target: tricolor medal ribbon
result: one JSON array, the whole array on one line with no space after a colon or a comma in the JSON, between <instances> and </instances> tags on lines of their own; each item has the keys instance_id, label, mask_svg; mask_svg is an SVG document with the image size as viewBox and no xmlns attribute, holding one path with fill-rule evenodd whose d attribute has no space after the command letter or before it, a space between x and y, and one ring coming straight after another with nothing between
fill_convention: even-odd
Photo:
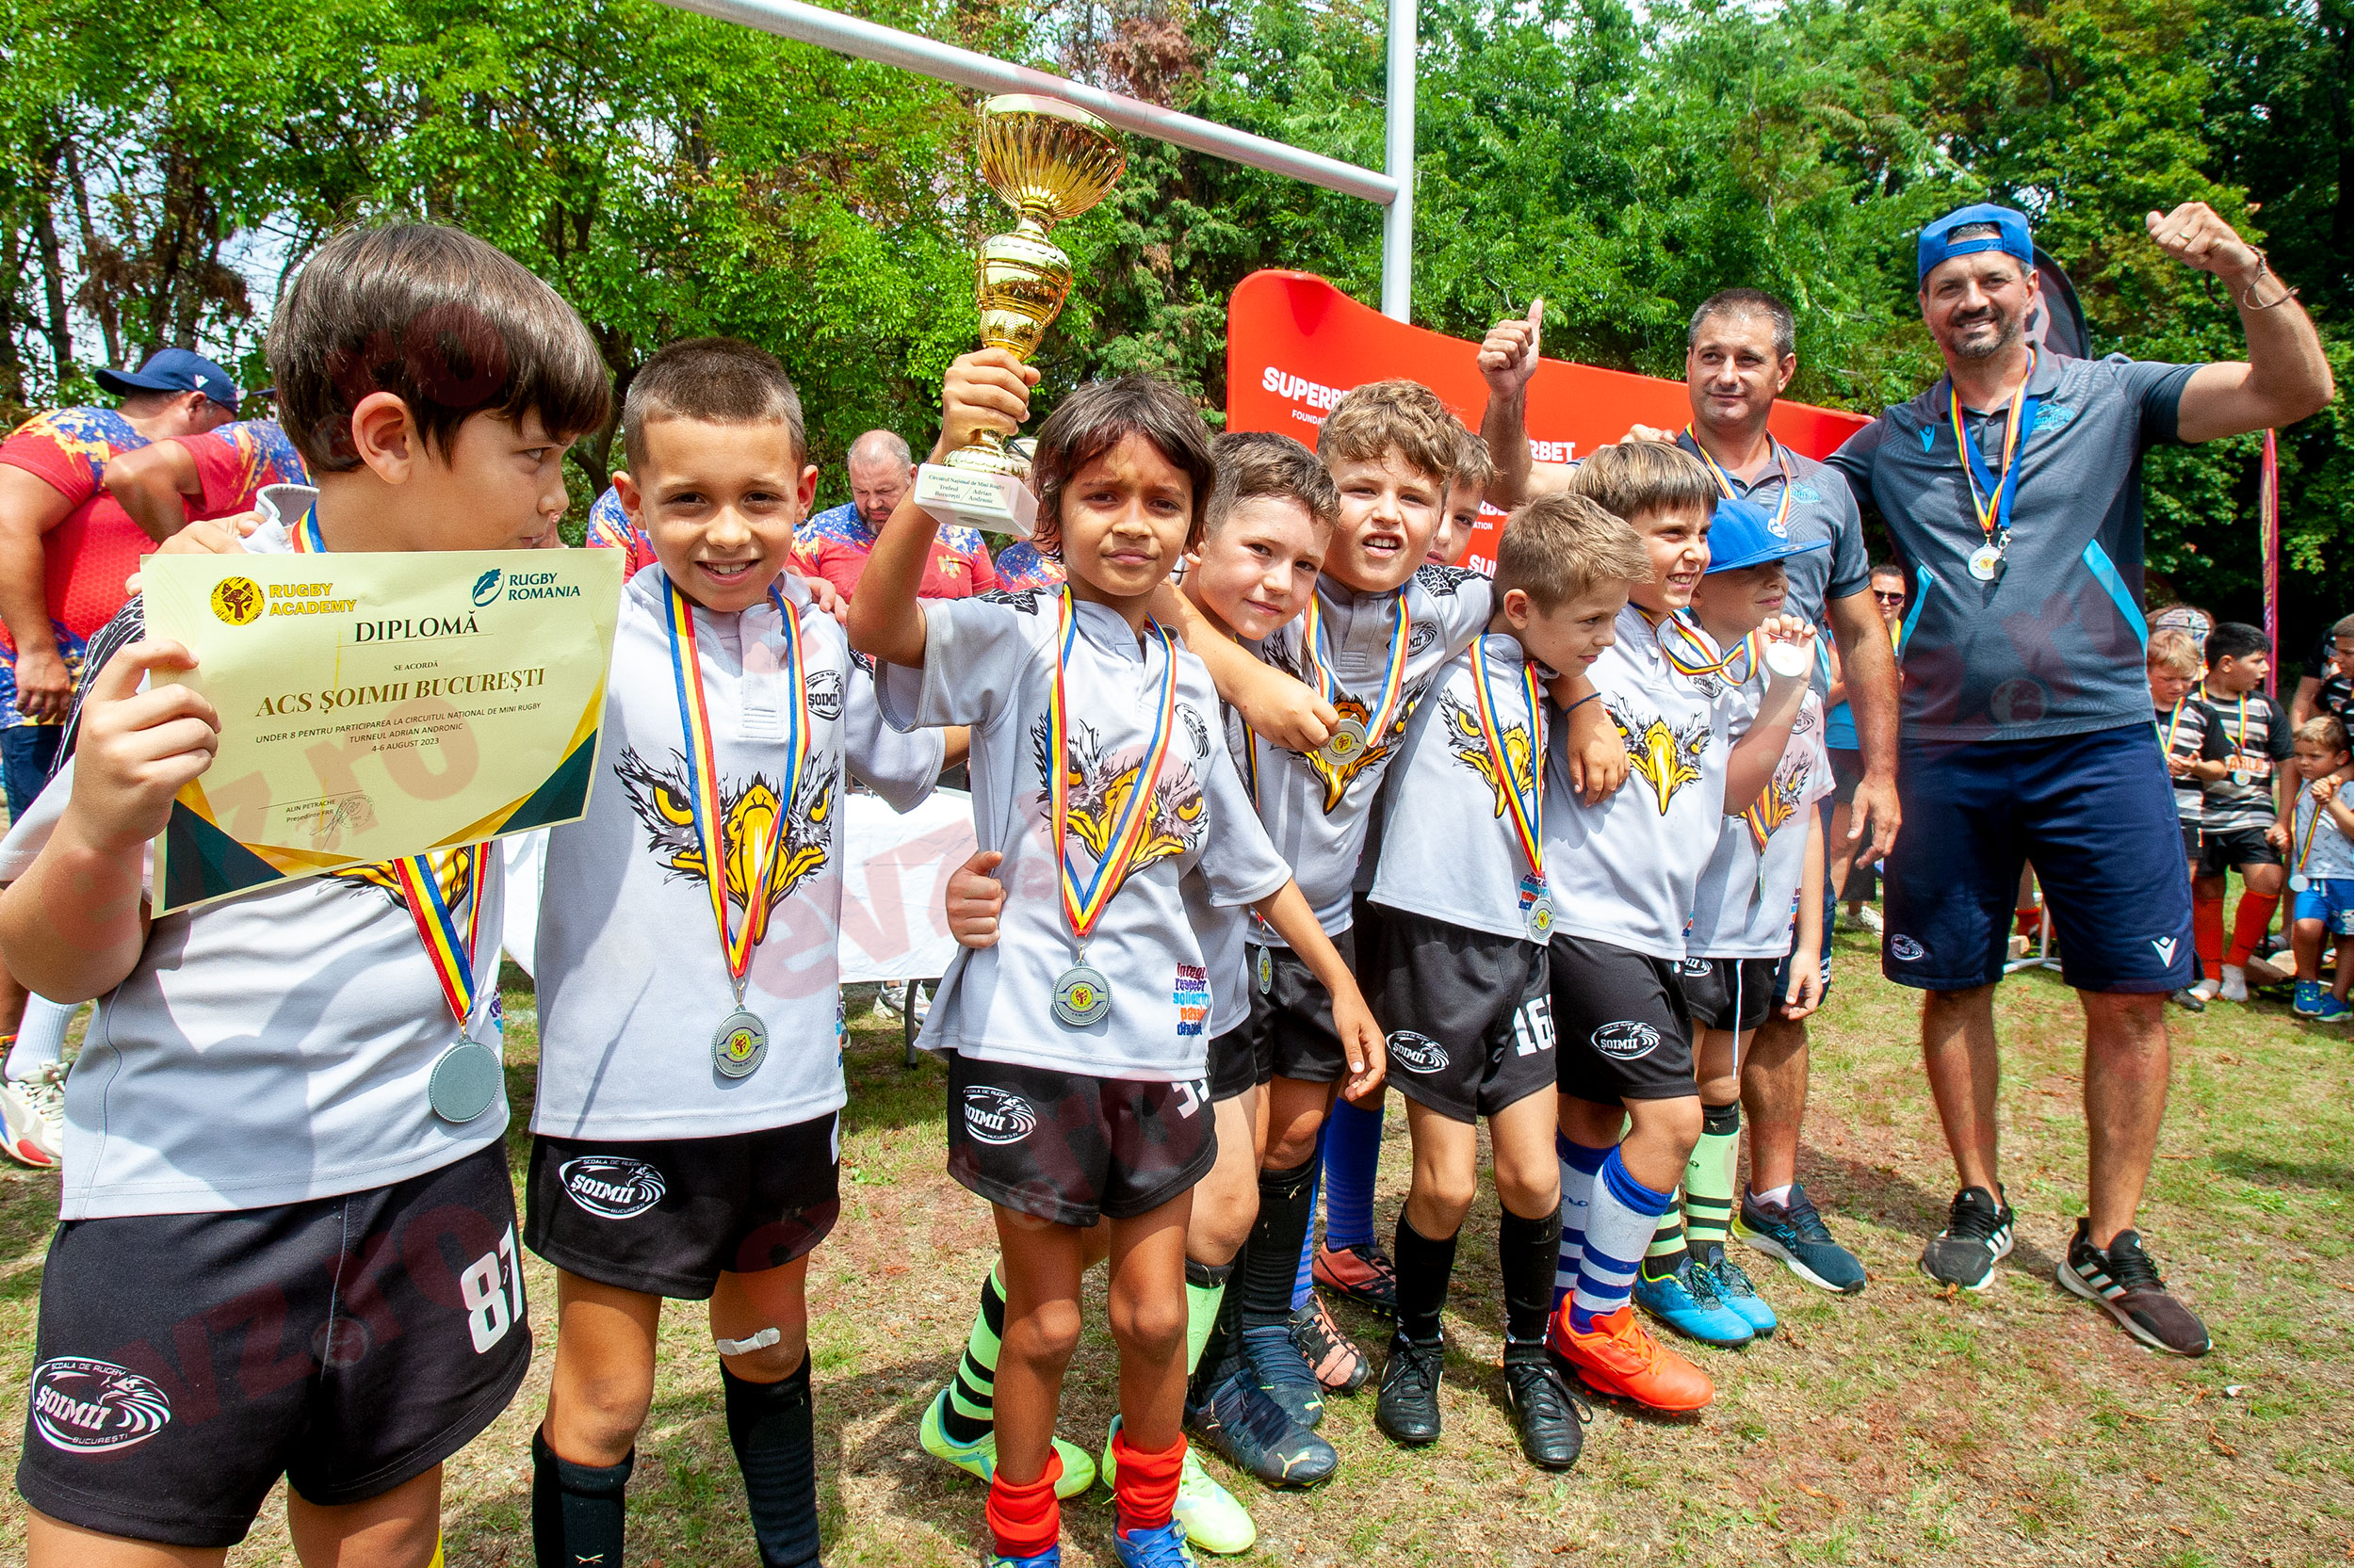
<instances>
[{"instance_id":1,"label":"tricolor medal ribbon","mask_svg":"<svg viewBox=\"0 0 2355 1568\"><path fill-rule=\"evenodd\" d=\"M1778 538L1788 539L1788 518L1792 509L1795 474L1786 451L1769 436L1770 446L1778 461L1784 483L1781 501L1769 524L1770 531ZM1689 422L1683 432L1711 473L1722 493L1727 499L1742 499L1735 490L1730 475L1710 454L1695 433Z\"/></svg>"},{"instance_id":2,"label":"tricolor medal ribbon","mask_svg":"<svg viewBox=\"0 0 2355 1568\"><path fill-rule=\"evenodd\" d=\"M1523 914L1531 939L1542 942L1551 933L1552 911L1549 894L1543 890L1542 772L1546 737L1541 691L1535 661L1523 656L1517 683L1525 707L1531 747L1526 792L1511 765L1492 687L1484 635L1472 641L1472 668L1475 714L1514 834L1540 887Z\"/></svg>"},{"instance_id":3,"label":"tricolor medal ribbon","mask_svg":"<svg viewBox=\"0 0 2355 1568\"><path fill-rule=\"evenodd\" d=\"M1086 877L1075 867L1069 849L1069 719L1065 671L1078 629L1076 606L1067 585L1059 591L1055 674L1048 716L1047 763L1051 840L1056 858L1061 902L1075 941L1076 962L1058 978L1051 1010L1059 1020L1070 1027L1088 1027L1109 1016L1113 1000L1107 978L1084 962L1087 941L1120 885L1152 823L1154 797L1175 731L1177 668L1174 639L1156 621L1145 624L1162 649L1163 668L1153 729L1129 792L1106 830L1103 851Z\"/></svg>"},{"instance_id":4,"label":"tricolor medal ribbon","mask_svg":"<svg viewBox=\"0 0 2355 1568\"><path fill-rule=\"evenodd\" d=\"M1320 751L1328 763L1337 768L1352 764L1369 747L1380 747L1400 703L1413 622L1403 588L1393 593L1396 619L1388 654L1380 697L1362 726L1344 717ZM1321 696L1330 703L1343 692L1333 673L1319 602L1312 596L1304 617L1303 659Z\"/></svg>"},{"instance_id":5,"label":"tricolor medal ribbon","mask_svg":"<svg viewBox=\"0 0 2355 1568\"><path fill-rule=\"evenodd\" d=\"M1963 463L1973 513L1982 530L1984 544L1969 558L1968 568L1974 578L1990 582L1998 575L2008 542L2010 515L2024 452L2023 432L2030 430L2038 399L2026 394L2038 365L2038 350L2031 346L2028 371L2013 394L2007 419L2001 476L1990 471L1983 456L1965 429L1959 395L1949 380L1950 422L1959 456Z\"/></svg>"},{"instance_id":6,"label":"tricolor medal ribbon","mask_svg":"<svg viewBox=\"0 0 2355 1568\"><path fill-rule=\"evenodd\" d=\"M722 800L714 735L701 671L692 601L666 576L666 632L685 748L689 800L711 904L733 994L733 1009L717 1026L711 1043L714 1070L730 1079L750 1075L764 1059L768 1042L765 1025L743 1006L750 963L767 927L769 893L811 744L803 642L796 610L771 587L769 599L780 614L784 644L782 673L787 690L788 753L775 813L764 830L755 827L747 844L730 845ZM741 874L746 913L740 929L730 929L728 883L731 866Z\"/></svg>"},{"instance_id":7,"label":"tricolor medal ribbon","mask_svg":"<svg viewBox=\"0 0 2355 1568\"><path fill-rule=\"evenodd\" d=\"M1688 612L1673 612L1651 623L1660 651L1674 670L1689 678L1722 676L1730 684L1738 686L1747 681L1759 665L1760 635L1753 631L1722 655L1713 651L1713 646L1697 625L1685 618ZM1743 661L1739 674L1733 668L1737 660Z\"/></svg>"}]
</instances>

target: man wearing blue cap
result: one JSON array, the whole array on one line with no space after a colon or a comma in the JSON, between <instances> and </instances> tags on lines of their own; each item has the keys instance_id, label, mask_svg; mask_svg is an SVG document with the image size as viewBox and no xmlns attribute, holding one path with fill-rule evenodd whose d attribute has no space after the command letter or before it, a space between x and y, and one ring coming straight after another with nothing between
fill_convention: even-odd
<instances>
[{"instance_id":1,"label":"man wearing blue cap","mask_svg":"<svg viewBox=\"0 0 2355 1568\"><path fill-rule=\"evenodd\" d=\"M2140 456L2160 442L2198 443L2297 422L2329 403L2333 381L2314 329L2264 258L2203 202L2147 217L2149 234L2170 258L2217 277L2240 310L2249 361L2194 365L2060 359L2025 342L2022 325L2040 296L2025 216L1991 202L1961 208L1925 227L1918 239L1919 306L1948 373L1913 402L1890 408L1831 460L1884 517L1912 589L1901 639L1906 674L1899 778L1906 830L1890 857L1883 967L1890 979L1926 991L1922 1027L1925 1064L1960 1183L1945 1229L1925 1246L1921 1267L1939 1282L1983 1290L2012 1246L2014 1219L1998 1178L1995 1105L1999 1073L1991 1004L2022 859L2035 863L2087 1020L2085 1090L2090 1138L2088 1208L2055 1271L2064 1287L2103 1304L2138 1341L2194 1356L2211 1343L2200 1317L2168 1293L2134 1223L2163 1116L2168 1066L2163 1004L2193 978L2192 912L2167 772L2151 728L2143 648Z\"/></svg>"},{"instance_id":2,"label":"man wearing blue cap","mask_svg":"<svg viewBox=\"0 0 2355 1568\"><path fill-rule=\"evenodd\" d=\"M1704 461L1721 496L1757 504L1773 537L1821 548L1798 551L1787 564L1791 613L1832 629L1838 643L1863 764L1850 816L1851 834L1832 851L1873 861L1886 854L1897 830L1897 678L1885 627L1873 598L1860 510L1843 475L1776 441L1767 428L1776 402L1797 371L1795 322L1787 303L1762 290L1735 287L1705 299L1690 316L1685 377L1691 418L1681 432L1635 426L1630 436L1674 443ZM1741 1100L1750 1118L1751 1174L1740 1206L1740 1235L1810 1285L1843 1295L1862 1291L1867 1280L1861 1262L1835 1240L1797 1176L1797 1156L1810 1077L1809 1026L1792 1008L1794 966L1785 961L1774 978L1776 1005L1743 1055ZM1478 363L1490 390L1482 428L1499 475L1486 498L1508 509L1525 496L1566 487L1574 467L1533 461L1524 422L1526 388L1538 364L1541 301L1525 317L1497 322L1485 339ZM1818 939L1819 966L1827 981L1831 924L1827 917ZM1829 690L1828 656L1820 659L1813 685L1820 697Z\"/></svg>"}]
</instances>

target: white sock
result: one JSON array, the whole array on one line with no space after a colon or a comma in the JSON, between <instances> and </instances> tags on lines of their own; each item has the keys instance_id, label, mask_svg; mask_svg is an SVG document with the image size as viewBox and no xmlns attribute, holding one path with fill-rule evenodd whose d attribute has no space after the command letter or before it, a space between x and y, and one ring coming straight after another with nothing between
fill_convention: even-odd
<instances>
[{"instance_id":1,"label":"white sock","mask_svg":"<svg viewBox=\"0 0 2355 1568\"><path fill-rule=\"evenodd\" d=\"M28 997L21 1026L2 1071L9 1080L31 1080L60 1060L67 1027L79 1008L58 1004L36 994Z\"/></svg>"},{"instance_id":2,"label":"white sock","mask_svg":"<svg viewBox=\"0 0 2355 1568\"><path fill-rule=\"evenodd\" d=\"M1762 1205L1788 1207L1794 1184L1786 1184L1763 1191L1754 1190L1750 1193L1752 1199Z\"/></svg>"},{"instance_id":3,"label":"white sock","mask_svg":"<svg viewBox=\"0 0 2355 1568\"><path fill-rule=\"evenodd\" d=\"M1561 1240L1552 1301L1556 1307L1575 1287L1583 1258L1585 1227L1598 1172L1608 1150L1584 1148L1557 1134L1557 1147L1563 1199L1560 1212Z\"/></svg>"}]
</instances>

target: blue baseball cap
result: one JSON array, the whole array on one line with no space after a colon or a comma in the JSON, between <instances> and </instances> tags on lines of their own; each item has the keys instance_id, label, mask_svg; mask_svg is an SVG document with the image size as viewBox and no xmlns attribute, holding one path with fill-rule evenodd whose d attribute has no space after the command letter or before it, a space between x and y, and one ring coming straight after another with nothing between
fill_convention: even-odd
<instances>
[{"instance_id":1,"label":"blue baseball cap","mask_svg":"<svg viewBox=\"0 0 2355 1568\"><path fill-rule=\"evenodd\" d=\"M167 348L153 353L136 373L102 367L92 377L100 387L119 396L143 392L203 393L208 398L234 411L239 402L239 390L228 373L213 362L187 349Z\"/></svg>"},{"instance_id":2,"label":"blue baseball cap","mask_svg":"<svg viewBox=\"0 0 2355 1568\"><path fill-rule=\"evenodd\" d=\"M1982 202L1959 208L1929 223L1920 231L1917 245L1917 285L1940 264L1956 256L1997 250L2017 259L2024 269L2033 270L2036 265L2028 219L2022 212L1998 204ZM1950 237L1957 229L1992 224L1997 232L1955 241Z\"/></svg>"},{"instance_id":3,"label":"blue baseball cap","mask_svg":"<svg viewBox=\"0 0 2355 1568\"><path fill-rule=\"evenodd\" d=\"M1754 502L1726 496L1716 503L1708 540L1711 555L1708 574L1744 569L1830 547L1828 539L1798 543L1774 530L1771 514Z\"/></svg>"}]
</instances>

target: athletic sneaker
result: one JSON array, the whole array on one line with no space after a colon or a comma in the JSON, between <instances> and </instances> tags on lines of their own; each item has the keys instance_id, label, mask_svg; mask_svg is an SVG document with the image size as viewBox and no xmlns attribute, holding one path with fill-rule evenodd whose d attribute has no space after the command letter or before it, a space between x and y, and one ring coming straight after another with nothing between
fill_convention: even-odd
<instances>
[{"instance_id":1,"label":"athletic sneaker","mask_svg":"<svg viewBox=\"0 0 2355 1568\"><path fill-rule=\"evenodd\" d=\"M2197 982L2187 990L2188 994L2201 999L2203 1009L2206 1002L2213 1001L2218 996L2220 988L2219 982L2215 978L2207 978Z\"/></svg>"},{"instance_id":2,"label":"athletic sneaker","mask_svg":"<svg viewBox=\"0 0 2355 1568\"><path fill-rule=\"evenodd\" d=\"M1157 1529L1127 1531L1115 1528L1113 1538L1115 1559L1121 1568L1191 1568L1197 1560L1187 1544L1187 1533L1182 1524L1173 1517L1170 1523Z\"/></svg>"},{"instance_id":3,"label":"athletic sneaker","mask_svg":"<svg viewBox=\"0 0 2355 1568\"><path fill-rule=\"evenodd\" d=\"M901 1015L905 1010L908 982L901 980L887 980L880 983L873 1005L876 1011L896 1015Z\"/></svg>"},{"instance_id":4,"label":"athletic sneaker","mask_svg":"<svg viewBox=\"0 0 2355 1568\"><path fill-rule=\"evenodd\" d=\"M1307 1304L1294 1313L1291 1321L1291 1335L1296 1350L1311 1369L1320 1386L1330 1393L1352 1394L1363 1386L1371 1375L1370 1361L1353 1337L1338 1327L1322 1297L1312 1290Z\"/></svg>"},{"instance_id":5,"label":"athletic sneaker","mask_svg":"<svg viewBox=\"0 0 2355 1568\"><path fill-rule=\"evenodd\" d=\"M1328 1442L1296 1422L1265 1392L1246 1365L1214 1385L1199 1402L1189 1400L1187 1425L1202 1441L1232 1465L1274 1487L1305 1488L1329 1479L1338 1467L1338 1453Z\"/></svg>"},{"instance_id":6,"label":"athletic sneaker","mask_svg":"<svg viewBox=\"0 0 2355 1568\"><path fill-rule=\"evenodd\" d=\"M2069 1291L2103 1305L2136 1340L2156 1349L2189 1357L2204 1356L2213 1343L2201 1318L2170 1294L2145 1250L2138 1231L2120 1230L2106 1250L2090 1244L2088 1219L2079 1218L2065 1260L2055 1267L2056 1279Z\"/></svg>"},{"instance_id":7,"label":"athletic sneaker","mask_svg":"<svg viewBox=\"0 0 2355 1568\"><path fill-rule=\"evenodd\" d=\"M2295 1015L2305 1018L2318 1017L2320 1013L2320 998L2324 991L2319 981L2300 979L2297 982L2294 992L2292 1007Z\"/></svg>"},{"instance_id":8,"label":"athletic sneaker","mask_svg":"<svg viewBox=\"0 0 2355 1568\"><path fill-rule=\"evenodd\" d=\"M1550 1321L1548 1346L1559 1364L1590 1388L1606 1395L1631 1398L1654 1409L1680 1413L1703 1408L1713 1398L1713 1383L1698 1366L1656 1341L1636 1318L1631 1304L1593 1320L1593 1328L1582 1332L1572 1326L1570 1302L1567 1301Z\"/></svg>"},{"instance_id":9,"label":"athletic sneaker","mask_svg":"<svg viewBox=\"0 0 2355 1568\"><path fill-rule=\"evenodd\" d=\"M928 1406L919 1425L919 1442L924 1450L987 1483L991 1478L995 1458L995 1430L970 1445L958 1445L949 1438L941 1422L950 1393L945 1387ZM1096 1462L1085 1451L1057 1437L1053 1441L1054 1450L1063 1461L1063 1473L1054 1489L1059 1499L1067 1500L1086 1493L1096 1482Z\"/></svg>"},{"instance_id":10,"label":"athletic sneaker","mask_svg":"<svg viewBox=\"0 0 2355 1568\"><path fill-rule=\"evenodd\" d=\"M1202 1467L1194 1447L1190 1444L1183 1458L1179 1485L1174 1507L1174 1520L1184 1528L1186 1540L1194 1547L1218 1555L1236 1555L1249 1550L1256 1541L1256 1526L1239 1501ZM1115 1487L1117 1469L1112 1439L1121 1429L1121 1417L1115 1414L1103 1449L1098 1474L1108 1487Z\"/></svg>"},{"instance_id":11,"label":"athletic sneaker","mask_svg":"<svg viewBox=\"0 0 2355 1568\"><path fill-rule=\"evenodd\" d=\"M2245 1004L2249 999L2246 972L2242 966L2226 965L2222 968L2218 996L2222 1001Z\"/></svg>"},{"instance_id":12,"label":"athletic sneaker","mask_svg":"<svg viewBox=\"0 0 2355 1568\"><path fill-rule=\"evenodd\" d=\"M1938 1283L1982 1292L1994 1283L1996 1264L2013 1250L2015 1213L2005 1200L2000 1185L1994 1196L1975 1186L1959 1191L1951 1203L1948 1225L1926 1244L1919 1261L1923 1271Z\"/></svg>"},{"instance_id":13,"label":"athletic sneaker","mask_svg":"<svg viewBox=\"0 0 2355 1568\"><path fill-rule=\"evenodd\" d=\"M1314 1430L1324 1415L1324 1388L1294 1342L1292 1329L1285 1324L1244 1328L1241 1334L1244 1358L1259 1382L1289 1417L1302 1427Z\"/></svg>"},{"instance_id":14,"label":"athletic sneaker","mask_svg":"<svg viewBox=\"0 0 2355 1568\"><path fill-rule=\"evenodd\" d=\"M1845 923L1850 929L1861 930L1876 935L1882 934L1884 928L1883 916L1877 909L1868 905L1863 905L1845 916Z\"/></svg>"},{"instance_id":15,"label":"athletic sneaker","mask_svg":"<svg viewBox=\"0 0 2355 1568\"><path fill-rule=\"evenodd\" d=\"M1437 1393L1443 1371L1444 1341L1438 1337L1421 1342L1400 1334L1393 1336L1383 1373L1374 1416L1377 1427L1394 1441L1407 1447L1421 1447L1437 1440L1441 1433L1442 1421Z\"/></svg>"},{"instance_id":16,"label":"athletic sneaker","mask_svg":"<svg viewBox=\"0 0 2355 1568\"><path fill-rule=\"evenodd\" d=\"M16 1162L36 1169L54 1169L61 1159L63 1126L62 1083L65 1068L53 1062L33 1078L0 1081L0 1150Z\"/></svg>"},{"instance_id":17,"label":"athletic sneaker","mask_svg":"<svg viewBox=\"0 0 2355 1568\"><path fill-rule=\"evenodd\" d=\"M1733 1226L1734 1234L1755 1249L1780 1260L1801 1280L1819 1288L1843 1294L1860 1293L1868 1280L1859 1258L1833 1240L1802 1184L1792 1184L1787 1204L1765 1204L1746 1190Z\"/></svg>"},{"instance_id":18,"label":"athletic sneaker","mask_svg":"<svg viewBox=\"0 0 2355 1568\"><path fill-rule=\"evenodd\" d=\"M1697 1268L1689 1254L1681 1256L1673 1272L1657 1280L1640 1270L1632 1286L1632 1301L1684 1336L1720 1348L1741 1348L1755 1336L1746 1318L1719 1300L1713 1276Z\"/></svg>"},{"instance_id":19,"label":"athletic sneaker","mask_svg":"<svg viewBox=\"0 0 2355 1568\"><path fill-rule=\"evenodd\" d=\"M1526 1457L1538 1468L1562 1471L1575 1465L1583 1450L1584 1423L1591 1420L1591 1409L1549 1361L1543 1342L1524 1343L1507 1342L1502 1367L1519 1440Z\"/></svg>"},{"instance_id":20,"label":"athletic sneaker","mask_svg":"<svg viewBox=\"0 0 2355 1568\"><path fill-rule=\"evenodd\" d=\"M1015 1557L993 1552L986 1560L986 1568L1061 1568L1060 1544L1056 1544L1041 1554L1023 1557Z\"/></svg>"},{"instance_id":21,"label":"athletic sneaker","mask_svg":"<svg viewBox=\"0 0 2355 1568\"><path fill-rule=\"evenodd\" d=\"M1745 1320L1755 1337L1768 1337L1774 1333L1778 1321L1772 1308L1761 1298L1746 1272L1727 1254L1722 1245L1712 1243L1694 1260L1696 1271L1713 1284L1721 1301Z\"/></svg>"},{"instance_id":22,"label":"athletic sneaker","mask_svg":"<svg viewBox=\"0 0 2355 1568\"><path fill-rule=\"evenodd\" d=\"M2173 992L2171 998L2177 1005L2194 1013L2204 1012L2207 1001L2197 987L2188 987Z\"/></svg>"},{"instance_id":23,"label":"athletic sneaker","mask_svg":"<svg viewBox=\"0 0 2355 1568\"><path fill-rule=\"evenodd\" d=\"M1375 1241L1333 1250L1319 1242L1312 1257L1312 1278L1315 1283L1387 1317L1396 1315L1396 1270L1394 1262Z\"/></svg>"},{"instance_id":24,"label":"athletic sneaker","mask_svg":"<svg viewBox=\"0 0 2355 1568\"><path fill-rule=\"evenodd\" d=\"M2342 1022L2355 1015L2355 1005L2332 993L2324 992L2319 998L2317 1010L2314 1015L2317 1020L2327 1022Z\"/></svg>"}]
</instances>

